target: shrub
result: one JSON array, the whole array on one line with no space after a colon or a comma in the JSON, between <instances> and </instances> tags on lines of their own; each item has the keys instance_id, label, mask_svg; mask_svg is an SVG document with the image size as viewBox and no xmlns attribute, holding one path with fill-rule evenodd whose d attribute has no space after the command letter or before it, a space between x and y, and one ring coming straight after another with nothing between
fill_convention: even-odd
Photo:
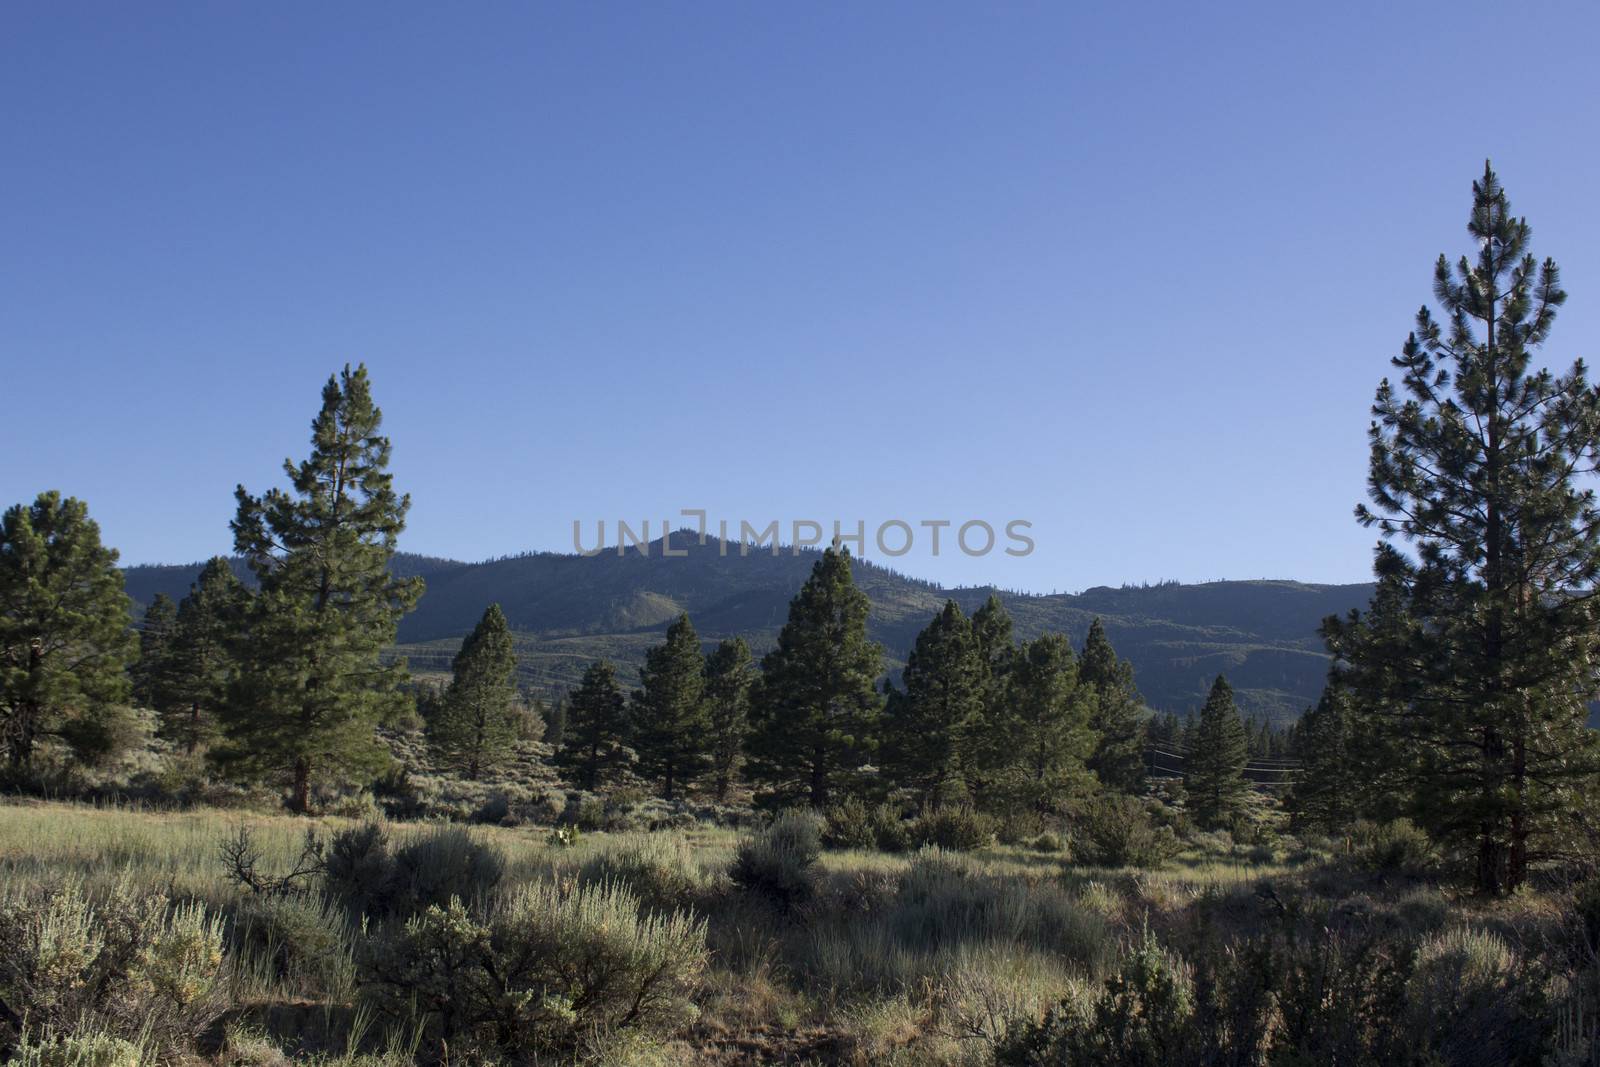
<instances>
[{"instance_id":1,"label":"shrub","mask_svg":"<svg viewBox=\"0 0 1600 1067\"><path fill-rule=\"evenodd\" d=\"M246 897L235 916L234 941L239 955L269 969L273 981L309 996L343 996L354 986L353 935L347 916L336 902L319 894L302 894Z\"/></svg>"},{"instance_id":2,"label":"shrub","mask_svg":"<svg viewBox=\"0 0 1600 1067\"><path fill-rule=\"evenodd\" d=\"M663 912L686 906L706 885L706 877L687 841L680 837L657 834L648 835L608 848L589 859L580 869L578 879L581 885L617 884L627 887L646 909Z\"/></svg>"},{"instance_id":3,"label":"shrub","mask_svg":"<svg viewBox=\"0 0 1600 1067\"><path fill-rule=\"evenodd\" d=\"M1084 807L1074 828L1074 847L1076 858L1085 863L1107 867L1130 866L1145 868L1159 867L1174 857L1181 848L1171 828L1155 825L1144 805L1136 798L1118 794L1107 794L1093 799Z\"/></svg>"},{"instance_id":4,"label":"shrub","mask_svg":"<svg viewBox=\"0 0 1600 1067\"><path fill-rule=\"evenodd\" d=\"M1408 819L1400 818L1382 824L1359 823L1351 829L1355 864L1361 869L1377 873L1421 876L1438 866L1438 856L1427 834Z\"/></svg>"},{"instance_id":5,"label":"shrub","mask_svg":"<svg viewBox=\"0 0 1600 1067\"><path fill-rule=\"evenodd\" d=\"M914 823L910 836L913 842L920 847L933 847L953 851L970 851L986 847L994 843L997 824L993 817L966 806L941 807L925 814Z\"/></svg>"},{"instance_id":6,"label":"shrub","mask_svg":"<svg viewBox=\"0 0 1600 1067\"><path fill-rule=\"evenodd\" d=\"M359 914L384 901L392 865L388 838L382 827L375 822L337 832L325 852L325 884L330 893Z\"/></svg>"},{"instance_id":7,"label":"shrub","mask_svg":"<svg viewBox=\"0 0 1600 1067\"><path fill-rule=\"evenodd\" d=\"M28 1041L20 1044L6 1067L143 1067L153 1059L142 1046L104 1032L90 1031L81 1034L56 1036L39 1041Z\"/></svg>"},{"instance_id":8,"label":"shrub","mask_svg":"<svg viewBox=\"0 0 1600 1067\"><path fill-rule=\"evenodd\" d=\"M808 900L814 892L812 869L820 854L822 820L813 813L797 811L781 814L764 830L740 843L730 874L734 883L745 891L764 898L783 908L788 908Z\"/></svg>"},{"instance_id":9,"label":"shrub","mask_svg":"<svg viewBox=\"0 0 1600 1067\"><path fill-rule=\"evenodd\" d=\"M56 1037L85 1037L98 1030L111 1037L147 1039L156 1050L178 1050L188 1043L220 1014L224 1006L225 966L222 923L197 903L170 908L164 896L136 892L125 879L104 900L91 900L78 884L69 882L13 895L0 903L0 999L30 1026ZM58 1048L49 1055L67 1054Z\"/></svg>"},{"instance_id":10,"label":"shrub","mask_svg":"<svg viewBox=\"0 0 1600 1067\"><path fill-rule=\"evenodd\" d=\"M870 850L876 846L876 834L868 807L858 798L850 797L831 806L824 812L823 844L830 849Z\"/></svg>"},{"instance_id":11,"label":"shrub","mask_svg":"<svg viewBox=\"0 0 1600 1067\"><path fill-rule=\"evenodd\" d=\"M1488 931L1456 927L1422 940L1406 990L1410 1018L1418 1045L1434 1052L1440 1061L1461 1066L1537 1062L1542 1035L1537 1020L1544 1014L1530 1001L1531 987L1516 982L1520 959L1501 937Z\"/></svg>"},{"instance_id":12,"label":"shrub","mask_svg":"<svg viewBox=\"0 0 1600 1067\"><path fill-rule=\"evenodd\" d=\"M393 916L403 917L418 913L430 905L446 903L452 896L480 903L492 894L504 876L505 858L497 849L475 839L469 831L458 827L440 827L426 831L394 850L383 830L374 823L337 833L326 853L326 884L331 893L354 912L378 917Z\"/></svg>"},{"instance_id":13,"label":"shrub","mask_svg":"<svg viewBox=\"0 0 1600 1067\"><path fill-rule=\"evenodd\" d=\"M1196 1006L1193 972L1181 961L1161 947L1147 929L1115 975L1107 979L1098 998L1089 1006L1078 1000L1064 1001L1038 1021L1018 1023L996 1047L995 1063L1017 1067L1044 1067L1056 1064L1115 1064L1121 1067L1164 1067L1168 1064L1194 1062L1181 1053L1196 1042L1192 1024Z\"/></svg>"},{"instance_id":14,"label":"shrub","mask_svg":"<svg viewBox=\"0 0 1600 1067\"><path fill-rule=\"evenodd\" d=\"M570 1051L588 1034L627 1031L662 1032L688 1019L694 1011L689 996L706 962L705 925L681 913L640 915L638 898L619 885L597 885L566 891L552 884L538 883L522 888L480 921L456 898L443 907L433 905L381 939L369 971L394 1012L421 1016L417 1020L443 1040L487 1052Z\"/></svg>"},{"instance_id":15,"label":"shrub","mask_svg":"<svg viewBox=\"0 0 1600 1067\"><path fill-rule=\"evenodd\" d=\"M1026 842L1026 847L1032 851L1044 853L1059 853L1065 851L1066 846L1061 837L1054 832L1046 830L1040 833Z\"/></svg>"}]
</instances>

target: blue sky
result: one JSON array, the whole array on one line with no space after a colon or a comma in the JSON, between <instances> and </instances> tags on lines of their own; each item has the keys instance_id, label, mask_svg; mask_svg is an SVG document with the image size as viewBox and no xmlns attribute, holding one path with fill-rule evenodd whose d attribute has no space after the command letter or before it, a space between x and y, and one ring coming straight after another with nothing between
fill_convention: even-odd
<instances>
[{"instance_id":1,"label":"blue sky","mask_svg":"<svg viewBox=\"0 0 1600 1067\"><path fill-rule=\"evenodd\" d=\"M1543 254L1558 258L1571 296L1547 353L1553 363L1593 354L1600 334L1600 171L1594 5L1505 5L651 4L17 4L0 7L0 449L0 502L55 488L83 497L127 562L184 561L228 549L233 485L274 485L284 456L302 457L321 382L346 360L368 363L413 510L404 548L468 559L570 545L572 520L660 519L692 506L737 521L1031 520L1037 549L1027 558L913 554L888 562L936 580L1048 591L1140 580L1271 577L1364 581L1373 538L1350 518L1365 483L1367 405L1429 289L1433 258L1463 252L1471 181L1491 156Z\"/></svg>"}]
</instances>

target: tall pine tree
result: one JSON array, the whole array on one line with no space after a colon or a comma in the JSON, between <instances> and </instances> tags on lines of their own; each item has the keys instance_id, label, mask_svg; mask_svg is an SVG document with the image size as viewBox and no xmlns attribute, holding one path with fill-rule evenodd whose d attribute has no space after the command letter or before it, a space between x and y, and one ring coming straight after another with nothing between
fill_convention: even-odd
<instances>
[{"instance_id":1,"label":"tall pine tree","mask_svg":"<svg viewBox=\"0 0 1600 1067\"><path fill-rule=\"evenodd\" d=\"M1047 633L1023 645L1010 662L1003 717L998 721L996 735L1003 744L989 750L997 771L993 786L1010 804L1040 812L1057 811L1067 799L1089 792L1093 781L1085 763L1095 744L1090 722L1095 700L1093 690L1079 682L1078 666L1069 641L1061 634Z\"/></svg>"},{"instance_id":2,"label":"tall pine tree","mask_svg":"<svg viewBox=\"0 0 1600 1067\"><path fill-rule=\"evenodd\" d=\"M1316 705L1302 716L1299 725L1297 750L1301 755L1301 767L1284 801L1295 829L1312 829L1324 833L1340 833L1349 827L1360 811L1360 800L1365 787L1352 744L1352 718L1349 696L1337 684L1329 684Z\"/></svg>"},{"instance_id":3,"label":"tall pine tree","mask_svg":"<svg viewBox=\"0 0 1600 1067\"><path fill-rule=\"evenodd\" d=\"M623 742L627 726L625 697L617 682L613 665L602 659L587 668L579 686L567 700L567 714L562 747L557 754L557 761L582 788L593 791L604 783L606 772L625 761Z\"/></svg>"},{"instance_id":4,"label":"tall pine tree","mask_svg":"<svg viewBox=\"0 0 1600 1067\"><path fill-rule=\"evenodd\" d=\"M1100 620L1097 616L1090 624L1078 670L1079 680L1094 693L1095 704L1090 723L1096 738L1094 751L1088 765L1105 787L1128 793L1139 791L1144 781L1144 756L1146 729L1142 700L1135 686L1132 664L1118 657Z\"/></svg>"},{"instance_id":5,"label":"tall pine tree","mask_svg":"<svg viewBox=\"0 0 1600 1067\"><path fill-rule=\"evenodd\" d=\"M166 652L165 681L157 704L161 735L191 753L216 737L218 719L236 670L237 638L250 595L225 558L210 559L177 610L171 639Z\"/></svg>"},{"instance_id":6,"label":"tall pine tree","mask_svg":"<svg viewBox=\"0 0 1600 1067\"><path fill-rule=\"evenodd\" d=\"M710 719L705 699L705 662L698 636L687 614L681 614L667 629L664 643L649 650L640 673L641 689L635 693L632 720L632 738L642 773L661 782L662 796L671 801L679 790L691 784L705 771L708 761Z\"/></svg>"},{"instance_id":7,"label":"tall pine tree","mask_svg":"<svg viewBox=\"0 0 1600 1067\"><path fill-rule=\"evenodd\" d=\"M452 679L429 726L430 739L447 764L473 781L504 763L518 737L520 712L516 702L515 680L516 656L509 625L498 603L491 604L464 641L452 663Z\"/></svg>"},{"instance_id":8,"label":"tall pine tree","mask_svg":"<svg viewBox=\"0 0 1600 1067\"><path fill-rule=\"evenodd\" d=\"M722 641L707 659L705 688L710 725L710 756L714 795L719 802L725 801L739 769L748 728L750 694L755 678L754 666L749 648L741 637Z\"/></svg>"},{"instance_id":9,"label":"tall pine tree","mask_svg":"<svg viewBox=\"0 0 1600 1067\"><path fill-rule=\"evenodd\" d=\"M881 648L867 639L866 623L870 602L854 585L849 552L837 545L826 550L792 604L776 646L762 661L762 679L753 698L749 766L753 777L785 795L798 794L820 808L866 763L875 745L880 698L874 684L882 665Z\"/></svg>"},{"instance_id":10,"label":"tall pine tree","mask_svg":"<svg viewBox=\"0 0 1600 1067\"><path fill-rule=\"evenodd\" d=\"M1187 759L1185 785L1191 813L1198 824L1205 828L1229 827L1243 811L1249 788L1243 774L1248 761L1248 739L1233 699L1232 688L1220 674L1214 682L1193 733L1193 749Z\"/></svg>"},{"instance_id":11,"label":"tall pine tree","mask_svg":"<svg viewBox=\"0 0 1600 1067\"><path fill-rule=\"evenodd\" d=\"M177 605L165 592L158 592L153 597L138 625L138 658L129 671L132 684L132 697L144 706L157 709L169 701L166 691L171 683L171 673L174 669L171 647L177 622Z\"/></svg>"},{"instance_id":12,"label":"tall pine tree","mask_svg":"<svg viewBox=\"0 0 1600 1067\"><path fill-rule=\"evenodd\" d=\"M884 718L883 769L895 786L915 788L925 803L935 807L965 790L963 773L973 735L980 726L984 708L985 680L971 623L952 599L917 636L902 676L904 692L891 691Z\"/></svg>"},{"instance_id":13,"label":"tall pine tree","mask_svg":"<svg viewBox=\"0 0 1600 1067\"><path fill-rule=\"evenodd\" d=\"M1600 694L1595 665L1600 643L1600 512L1592 478L1600 460L1600 398L1581 361L1560 375L1532 364L1566 298L1555 262L1529 255L1530 227L1514 214L1496 175L1488 164L1475 184L1468 230L1475 251L1453 265L1442 255L1435 266L1433 287L1444 321L1424 306L1395 364L1400 381L1380 384L1373 407L1368 505L1357 507L1359 521L1380 531L1375 571L1413 623L1389 634L1398 644L1333 619L1326 632L1337 659L1352 669L1351 688L1375 725L1415 760L1405 770L1416 816L1438 839L1473 849L1477 887L1492 894L1522 885L1534 860L1563 852L1600 771L1600 747L1586 726L1587 704Z\"/></svg>"},{"instance_id":14,"label":"tall pine tree","mask_svg":"<svg viewBox=\"0 0 1600 1067\"><path fill-rule=\"evenodd\" d=\"M284 461L291 490L273 489L256 498L239 486L233 530L236 548L246 559L258 582L240 646L240 671L226 708L225 724L232 760L287 781L293 810L308 811L312 783L319 775L377 773L389 758L375 731L380 722L404 709L405 664L383 664L379 655L394 642L398 622L422 594L422 579L395 577L389 569L410 500L395 493L389 471L391 444L380 432L382 413L373 402L366 368L346 368L324 386L321 408L312 423L312 452L304 462Z\"/></svg>"},{"instance_id":15,"label":"tall pine tree","mask_svg":"<svg viewBox=\"0 0 1600 1067\"><path fill-rule=\"evenodd\" d=\"M135 651L127 598L115 551L101 545L99 529L82 502L51 491L40 494L32 505L15 504L0 517L0 736L10 771L21 774L29 768L39 742L51 737L67 739L107 713L130 694L126 668Z\"/></svg>"}]
</instances>

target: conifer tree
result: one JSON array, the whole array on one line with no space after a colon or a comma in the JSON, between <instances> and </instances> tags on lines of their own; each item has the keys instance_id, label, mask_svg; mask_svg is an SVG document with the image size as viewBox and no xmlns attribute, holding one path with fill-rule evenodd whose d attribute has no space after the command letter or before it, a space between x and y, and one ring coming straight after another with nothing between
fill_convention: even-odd
<instances>
[{"instance_id":1,"label":"conifer tree","mask_svg":"<svg viewBox=\"0 0 1600 1067\"><path fill-rule=\"evenodd\" d=\"M1352 719L1349 697L1336 683L1325 688L1317 705L1301 717L1299 730L1302 767L1284 800L1295 829L1312 829L1325 833L1341 833L1357 818L1360 798L1364 790L1363 780L1352 744Z\"/></svg>"},{"instance_id":2,"label":"conifer tree","mask_svg":"<svg viewBox=\"0 0 1600 1067\"><path fill-rule=\"evenodd\" d=\"M748 728L750 694L755 678L754 666L749 648L741 637L722 641L706 661L706 694L710 723L710 755L714 794L719 802L725 801L739 768Z\"/></svg>"},{"instance_id":3,"label":"conifer tree","mask_svg":"<svg viewBox=\"0 0 1600 1067\"><path fill-rule=\"evenodd\" d=\"M218 719L236 668L237 641L250 595L225 558L210 559L177 610L171 639L165 654L166 668L156 707L160 715L160 735L192 753L216 736Z\"/></svg>"},{"instance_id":4,"label":"conifer tree","mask_svg":"<svg viewBox=\"0 0 1600 1067\"><path fill-rule=\"evenodd\" d=\"M564 746L569 712L569 696L564 692L558 692L550 702L546 716L543 737L544 742L549 745L552 751L557 752Z\"/></svg>"},{"instance_id":5,"label":"conifer tree","mask_svg":"<svg viewBox=\"0 0 1600 1067\"><path fill-rule=\"evenodd\" d=\"M237 488L238 513L231 524L237 549L246 559L258 583L239 648L239 674L227 704L225 722L231 761L287 780L293 810L308 811L313 778L336 773L377 773L389 758L375 727L404 708L404 663L383 664L379 656L394 640L398 622L422 594L421 578L397 578L389 570L410 501L394 491L388 467L392 445L380 432L382 411L373 403L366 368L346 368L324 386L321 409L312 423L312 452L305 462L284 461L291 490L272 489L259 498Z\"/></svg>"},{"instance_id":6,"label":"conifer tree","mask_svg":"<svg viewBox=\"0 0 1600 1067\"><path fill-rule=\"evenodd\" d=\"M566 768L578 785L591 792L603 784L606 771L624 761L623 740L627 725L625 697L616 680L614 668L607 660L594 662L586 671L578 687L567 701L568 712L563 747L557 754L557 763Z\"/></svg>"},{"instance_id":7,"label":"conifer tree","mask_svg":"<svg viewBox=\"0 0 1600 1067\"><path fill-rule=\"evenodd\" d=\"M1194 731L1193 751L1188 758L1185 785L1191 811L1197 823L1205 828L1229 827L1243 810L1249 787L1242 774L1248 761L1248 739L1233 700L1232 688L1220 674L1213 684Z\"/></svg>"},{"instance_id":8,"label":"conifer tree","mask_svg":"<svg viewBox=\"0 0 1600 1067\"><path fill-rule=\"evenodd\" d=\"M163 591L154 595L138 627L138 658L129 671L132 684L132 697L145 707L160 708L167 700L166 691L173 665L170 650L177 621L177 604Z\"/></svg>"},{"instance_id":9,"label":"conifer tree","mask_svg":"<svg viewBox=\"0 0 1600 1067\"><path fill-rule=\"evenodd\" d=\"M642 774L660 780L663 799L672 800L680 788L690 785L705 771L708 762L710 721L705 698L705 662L698 636L687 614L681 614L668 628L664 642L648 651L640 675L642 689L635 693L632 720L632 737Z\"/></svg>"},{"instance_id":10,"label":"conifer tree","mask_svg":"<svg viewBox=\"0 0 1600 1067\"><path fill-rule=\"evenodd\" d=\"M1382 627L1363 627L1358 619L1329 621L1324 632L1365 719L1407 763L1399 767L1416 817L1438 839L1473 850L1477 888L1493 894L1521 886L1536 859L1562 853L1600 770L1600 749L1586 725L1587 704L1599 696L1600 610L1600 515L1592 479L1600 458L1600 398L1581 361L1560 375L1532 364L1566 298L1555 263L1529 255L1530 227L1512 212L1499 179L1486 163L1467 228L1475 251L1453 265L1441 255L1432 285L1444 321L1424 306L1395 364L1400 381L1380 384L1373 407L1368 505L1357 507L1358 520L1381 533L1374 569L1398 613Z\"/></svg>"},{"instance_id":11,"label":"conifer tree","mask_svg":"<svg viewBox=\"0 0 1600 1067\"><path fill-rule=\"evenodd\" d=\"M17 504L0 516L0 738L11 773L23 773L29 768L39 742L51 736L70 740L75 727L92 726L130 694L126 669L136 650L130 623L130 605L117 564L117 552L101 545L99 529L82 502L47 490L30 505Z\"/></svg>"},{"instance_id":12,"label":"conifer tree","mask_svg":"<svg viewBox=\"0 0 1600 1067\"><path fill-rule=\"evenodd\" d=\"M466 638L452 663L452 678L428 730L434 745L447 764L473 781L503 764L518 736L520 710L517 705L515 683L516 655L507 620L498 603L491 604Z\"/></svg>"},{"instance_id":13,"label":"conifer tree","mask_svg":"<svg viewBox=\"0 0 1600 1067\"><path fill-rule=\"evenodd\" d=\"M950 600L917 637L902 676L904 692L892 691L884 717L883 768L893 785L917 789L925 803L935 807L963 787L962 774L969 759L973 732L980 727L984 710L985 680L971 624L954 601Z\"/></svg>"},{"instance_id":14,"label":"conifer tree","mask_svg":"<svg viewBox=\"0 0 1600 1067\"><path fill-rule=\"evenodd\" d=\"M1143 786L1146 733L1142 699L1135 688L1132 664L1118 657L1100 620L1097 616L1091 623L1078 669L1079 680L1091 689L1096 700L1090 724L1097 740L1088 764L1101 783L1108 788L1130 793L1138 791Z\"/></svg>"},{"instance_id":15,"label":"conifer tree","mask_svg":"<svg viewBox=\"0 0 1600 1067\"><path fill-rule=\"evenodd\" d=\"M1094 692L1080 682L1077 663L1069 641L1061 634L1047 633L1022 645L1011 661L1004 704L1005 712L996 735L1004 740L994 786L1011 803L1041 812L1058 810L1065 800L1091 791L1093 779L1085 763L1095 744L1089 722L1095 705Z\"/></svg>"},{"instance_id":16,"label":"conifer tree","mask_svg":"<svg viewBox=\"0 0 1600 1067\"><path fill-rule=\"evenodd\" d=\"M753 777L782 793L800 792L813 807L821 807L862 767L875 747L880 698L874 683L882 665L881 648L867 639L866 624L870 602L854 585L849 552L837 545L825 551L791 605L776 646L762 661L763 677L753 696L749 767Z\"/></svg>"}]
</instances>

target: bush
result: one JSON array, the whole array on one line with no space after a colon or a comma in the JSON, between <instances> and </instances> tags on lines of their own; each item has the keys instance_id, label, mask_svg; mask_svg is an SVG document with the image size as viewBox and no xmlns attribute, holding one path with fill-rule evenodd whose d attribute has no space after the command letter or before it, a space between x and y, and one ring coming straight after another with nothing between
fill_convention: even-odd
<instances>
[{"instance_id":1,"label":"bush","mask_svg":"<svg viewBox=\"0 0 1600 1067\"><path fill-rule=\"evenodd\" d=\"M734 884L747 892L764 898L783 908L789 908L810 899L814 891L812 869L820 855L822 820L813 813L796 811L782 814L760 833L740 843L730 874Z\"/></svg>"},{"instance_id":2,"label":"bush","mask_svg":"<svg viewBox=\"0 0 1600 1067\"><path fill-rule=\"evenodd\" d=\"M437 1038L483 1053L571 1052L587 1034L627 1031L663 1032L692 1017L691 991L707 960L704 924L681 913L640 915L639 900L622 886L585 886L569 892L545 882L522 888L480 921L456 898L443 907L433 905L382 939L369 965L372 978L385 995L390 1010L411 1015Z\"/></svg>"},{"instance_id":3,"label":"bush","mask_svg":"<svg viewBox=\"0 0 1600 1067\"><path fill-rule=\"evenodd\" d=\"M953 851L970 851L987 847L994 842L997 826L993 817L966 806L945 807L926 813L914 822L910 835L911 839L918 847L933 847Z\"/></svg>"},{"instance_id":4,"label":"bush","mask_svg":"<svg viewBox=\"0 0 1600 1067\"><path fill-rule=\"evenodd\" d=\"M474 838L467 830L457 827L440 827L425 832L393 850L385 832L374 823L337 833L328 849L325 864L328 890L355 913L381 917L406 917L455 897L482 903L496 890L505 873L505 858L497 849Z\"/></svg>"},{"instance_id":5,"label":"bush","mask_svg":"<svg viewBox=\"0 0 1600 1067\"><path fill-rule=\"evenodd\" d=\"M909 845L909 833L897 807L886 803L869 808L863 801L852 797L833 805L825 812L822 842L827 849L878 850L888 852L903 852Z\"/></svg>"},{"instance_id":6,"label":"bush","mask_svg":"<svg viewBox=\"0 0 1600 1067\"><path fill-rule=\"evenodd\" d=\"M592 857L580 868L578 879L580 885L616 884L624 886L637 896L642 907L664 913L686 905L705 887L707 879L687 841L680 837L657 834L645 836L607 849Z\"/></svg>"},{"instance_id":7,"label":"bush","mask_svg":"<svg viewBox=\"0 0 1600 1067\"><path fill-rule=\"evenodd\" d=\"M1420 877L1437 867L1438 855L1426 833L1407 819L1402 818L1379 824L1362 822L1353 827L1351 833L1355 863L1360 869L1376 873Z\"/></svg>"},{"instance_id":8,"label":"bush","mask_svg":"<svg viewBox=\"0 0 1600 1067\"><path fill-rule=\"evenodd\" d=\"M1196 1000L1192 971L1180 960L1161 947L1147 929L1116 974L1107 980L1097 1000L1090 1006L1075 1000L1065 1001L1038 1021L1018 1023L996 1047L995 1063L1012 1067L1045 1067L1057 1064L1104 1064L1122 1067L1164 1067L1168 1064L1196 1062L1179 1054L1196 1043L1193 1022Z\"/></svg>"},{"instance_id":9,"label":"bush","mask_svg":"<svg viewBox=\"0 0 1600 1067\"><path fill-rule=\"evenodd\" d=\"M1531 985L1518 984L1519 958L1496 933L1457 927L1422 940L1406 990L1410 1017L1417 1044L1436 1053L1439 1061L1460 1066L1537 1062L1542 1038L1539 1006L1530 1002Z\"/></svg>"},{"instance_id":10,"label":"bush","mask_svg":"<svg viewBox=\"0 0 1600 1067\"><path fill-rule=\"evenodd\" d=\"M1031 851L1046 853L1059 853L1065 851L1066 846L1061 837L1054 832L1046 830L1040 833L1026 842L1026 847Z\"/></svg>"},{"instance_id":11,"label":"bush","mask_svg":"<svg viewBox=\"0 0 1600 1067\"><path fill-rule=\"evenodd\" d=\"M1118 794L1107 794L1093 799L1084 807L1074 828L1073 842L1077 860L1088 864L1110 867L1130 866L1144 868L1159 867L1173 858L1181 848L1171 828L1155 825L1143 803L1135 798Z\"/></svg>"},{"instance_id":12,"label":"bush","mask_svg":"<svg viewBox=\"0 0 1600 1067\"><path fill-rule=\"evenodd\" d=\"M238 955L268 969L275 983L295 990L302 995L340 997L348 993L354 984L353 933L347 916L336 902L319 894L297 894L247 897L239 907L234 923L234 941Z\"/></svg>"},{"instance_id":13,"label":"bush","mask_svg":"<svg viewBox=\"0 0 1600 1067\"><path fill-rule=\"evenodd\" d=\"M125 879L104 900L91 900L77 883L61 884L13 895L0 903L0 999L31 1027L58 1038L87 1037L96 1032L114 1038L139 1038L160 1051L174 1051L185 1047L219 1015L225 1005L225 964L222 923L197 903L173 907L159 894L137 893ZM68 1054L56 1048L49 1056Z\"/></svg>"},{"instance_id":14,"label":"bush","mask_svg":"<svg viewBox=\"0 0 1600 1067\"><path fill-rule=\"evenodd\" d=\"M871 820L871 814L864 802L857 798L851 797L829 807L824 813L823 844L830 849L870 850L876 846L876 833Z\"/></svg>"},{"instance_id":15,"label":"bush","mask_svg":"<svg viewBox=\"0 0 1600 1067\"><path fill-rule=\"evenodd\" d=\"M152 1059L142 1046L103 1032L91 1031L80 1034L58 1036L36 1042L31 1041L21 1044L6 1067L144 1067Z\"/></svg>"}]
</instances>

